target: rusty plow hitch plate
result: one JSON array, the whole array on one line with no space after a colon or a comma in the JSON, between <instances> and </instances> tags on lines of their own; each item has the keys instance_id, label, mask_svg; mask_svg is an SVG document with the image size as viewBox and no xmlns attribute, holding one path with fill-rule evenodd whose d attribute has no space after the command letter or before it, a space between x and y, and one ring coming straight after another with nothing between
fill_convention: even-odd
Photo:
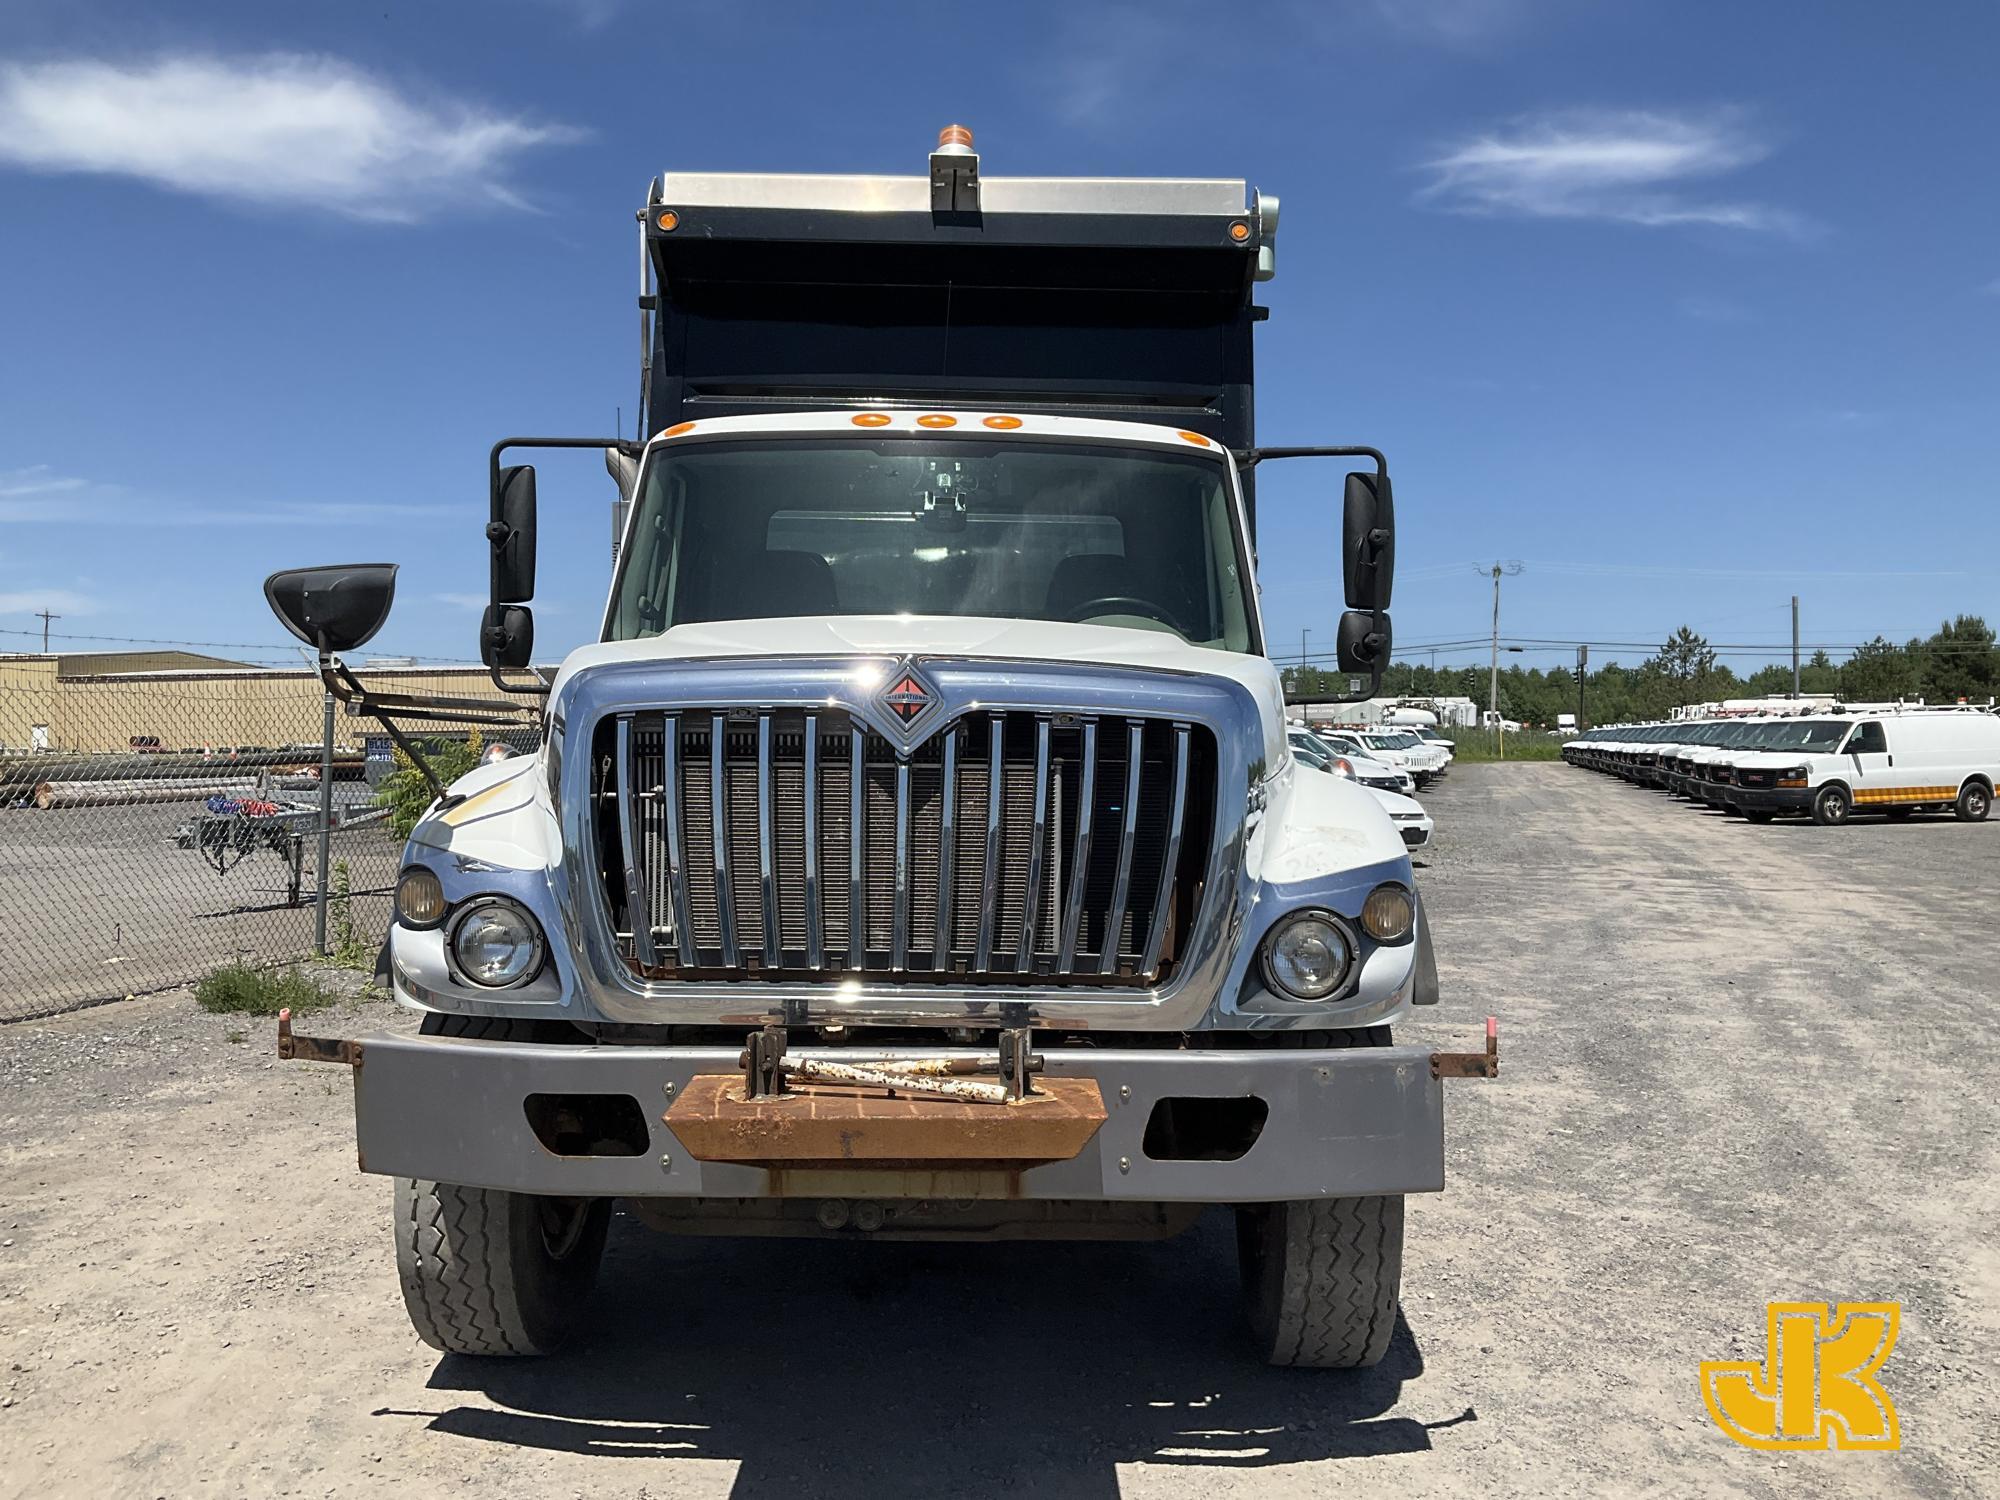
<instances>
[{"instance_id":1,"label":"rusty plow hitch plate","mask_svg":"<svg viewBox=\"0 0 2000 1500\"><path fill-rule=\"evenodd\" d=\"M362 1043L355 1040L323 1038L295 1034L292 1029L290 1008L279 1011L278 1023L277 1054L280 1060L332 1063L360 1069L363 1061Z\"/></svg>"}]
</instances>

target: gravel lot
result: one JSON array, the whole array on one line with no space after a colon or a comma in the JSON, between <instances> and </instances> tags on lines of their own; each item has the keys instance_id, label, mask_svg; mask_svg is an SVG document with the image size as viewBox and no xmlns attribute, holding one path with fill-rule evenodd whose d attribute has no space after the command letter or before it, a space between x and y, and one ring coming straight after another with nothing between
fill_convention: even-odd
<instances>
[{"instance_id":1,"label":"gravel lot","mask_svg":"<svg viewBox=\"0 0 2000 1500\"><path fill-rule=\"evenodd\" d=\"M1416 1039L1473 1046L1486 1012L1502 1016L1503 1079L1452 1086L1449 1191L1411 1201L1404 1326L1383 1366L1357 1375L1272 1371L1250 1361L1237 1335L1232 1240L1221 1214L1162 1246L911 1247L667 1240L615 1222L596 1327L575 1353L537 1365L441 1360L409 1334L394 1281L386 1181L354 1172L345 1074L271 1061L269 1023L231 1023L170 994L0 1032L0 1495L905 1495L1019 1490L1040 1495L1707 1494L1991 1495L2000 1492L2000 1264L1992 1070L2000 823L1749 827L1562 765L1462 766L1427 797L1442 831L1421 879L1437 931L1447 1002L1413 1029ZM1901 1453L1757 1453L1732 1445L1706 1419L1696 1377L1702 1358L1762 1358L1763 1304L1775 1299L1901 1301L1902 1337L1882 1376L1903 1420ZM315 1030L371 1028L397 1019L381 1001L355 1003Z\"/></svg>"}]
</instances>

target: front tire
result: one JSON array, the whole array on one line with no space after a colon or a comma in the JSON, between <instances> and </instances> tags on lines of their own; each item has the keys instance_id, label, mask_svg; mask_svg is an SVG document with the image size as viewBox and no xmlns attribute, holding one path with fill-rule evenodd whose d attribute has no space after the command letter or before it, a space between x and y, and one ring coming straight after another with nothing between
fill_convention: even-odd
<instances>
[{"instance_id":1,"label":"front tire","mask_svg":"<svg viewBox=\"0 0 2000 1500\"><path fill-rule=\"evenodd\" d=\"M1985 821L1990 813L1993 794L1984 784L1974 781L1968 783L1962 788L1954 805L1955 814L1961 821L1976 822Z\"/></svg>"},{"instance_id":2,"label":"front tire","mask_svg":"<svg viewBox=\"0 0 2000 1500\"><path fill-rule=\"evenodd\" d=\"M1389 1347L1396 1320L1403 1249L1404 1199L1400 1195L1302 1200L1241 1207L1237 1212L1239 1263L1251 1331L1259 1352L1272 1365L1314 1368L1361 1368L1378 1364Z\"/></svg>"},{"instance_id":3,"label":"front tire","mask_svg":"<svg viewBox=\"0 0 2000 1500\"><path fill-rule=\"evenodd\" d=\"M533 1356L555 1351L580 1320L596 1278L610 1217L610 1199L556 1198L399 1177L395 1183L395 1232L399 1278L411 1325L426 1343L446 1353L477 1356ZM566 1023L431 1013L423 1019L422 1034L561 1045L582 1042L584 1036Z\"/></svg>"},{"instance_id":4,"label":"front tire","mask_svg":"<svg viewBox=\"0 0 2000 1500\"><path fill-rule=\"evenodd\" d=\"M1828 785L1819 792L1812 805L1813 822L1822 826L1841 826L1848 821L1852 805L1850 795L1844 787L1837 785Z\"/></svg>"},{"instance_id":5,"label":"front tire","mask_svg":"<svg viewBox=\"0 0 2000 1500\"><path fill-rule=\"evenodd\" d=\"M479 1356L532 1356L554 1352L577 1324L595 1281L609 1220L609 1199L563 1199L409 1179L395 1180L397 1262L404 1299L413 1328L426 1343L446 1353Z\"/></svg>"}]
</instances>

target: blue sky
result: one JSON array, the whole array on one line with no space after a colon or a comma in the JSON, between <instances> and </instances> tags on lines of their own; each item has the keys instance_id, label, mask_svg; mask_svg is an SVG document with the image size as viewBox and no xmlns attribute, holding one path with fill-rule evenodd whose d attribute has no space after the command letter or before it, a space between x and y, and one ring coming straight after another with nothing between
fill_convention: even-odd
<instances>
[{"instance_id":1,"label":"blue sky","mask_svg":"<svg viewBox=\"0 0 2000 1500\"><path fill-rule=\"evenodd\" d=\"M1415 655L1489 630L1490 586L1475 564L1522 559L1506 586L1502 633L1545 640L1657 641L1682 622L1726 643L1787 640L1790 594L1801 594L1808 644L1925 633L1958 610L2000 619L1991 541L2000 459L2000 196L1994 189L2000 9L1976 0L1918 6L1383 0L1297 4L694 6L604 0L162 7L140 0L13 0L0 68L0 629L105 636L230 643L239 657L286 656L258 584L276 566L380 557L405 564L397 614L372 650L461 659L476 654L486 448L509 432L594 433L633 415L637 356L632 212L662 168L916 172L941 123L971 124L988 174L1240 175L1284 200L1278 267L1259 348L1259 436L1266 442L1373 442L1390 452L1400 508L1397 641ZM1265 604L1274 650L1329 644L1337 607L1331 466L1276 465L1261 482ZM541 654L592 633L607 579L609 481L593 458L543 464Z\"/></svg>"}]
</instances>

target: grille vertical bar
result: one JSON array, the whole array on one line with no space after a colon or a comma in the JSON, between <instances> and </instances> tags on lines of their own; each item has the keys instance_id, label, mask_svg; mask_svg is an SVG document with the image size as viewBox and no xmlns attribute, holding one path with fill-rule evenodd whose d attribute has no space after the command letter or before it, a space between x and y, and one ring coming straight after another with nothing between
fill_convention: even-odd
<instances>
[{"instance_id":1,"label":"grille vertical bar","mask_svg":"<svg viewBox=\"0 0 2000 1500\"><path fill-rule=\"evenodd\" d=\"M640 789L634 782L632 745L633 715L619 715L615 731L616 760L616 798L628 918L633 931L635 956L643 967L654 967L659 961L654 944L649 899L642 881L638 857L637 805Z\"/></svg>"},{"instance_id":2,"label":"grille vertical bar","mask_svg":"<svg viewBox=\"0 0 2000 1500\"><path fill-rule=\"evenodd\" d=\"M910 849L911 817L911 767L908 759L899 759L895 765L894 846L891 970L901 972L907 968L910 921L911 886Z\"/></svg>"},{"instance_id":3,"label":"grille vertical bar","mask_svg":"<svg viewBox=\"0 0 2000 1500\"><path fill-rule=\"evenodd\" d=\"M1097 724L1094 719L1083 722L1077 821L1072 855L1069 894L1062 923L1057 971L1065 974L1073 969L1082 921L1092 846L1092 822L1096 793L1097 749Z\"/></svg>"},{"instance_id":4,"label":"grille vertical bar","mask_svg":"<svg viewBox=\"0 0 2000 1500\"><path fill-rule=\"evenodd\" d=\"M804 876L808 967L816 971L824 967L823 934L819 884L819 843L820 837L818 767L818 715L809 713L804 718L803 767Z\"/></svg>"},{"instance_id":5,"label":"grille vertical bar","mask_svg":"<svg viewBox=\"0 0 2000 1500\"><path fill-rule=\"evenodd\" d=\"M995 918L999 904L998 888L1005 774L1004 755L1004 718L996 713L989 720L988 813L985 850L983 900L980 916L975 970L982 973L990 971Z\"/></svg>"},{"instance_id":6,"label":"grille vertical bar","mask_svg":"<svg viewBox=\"0 0 2000 1500\"><path fill-rule=\"evenodd\" d=\"M866 786L865 777L865 730L858 721L853 721L850 736L850 788L848 813L850 842L848 926L848 968L859 970L865 966L867 938L867 911L865 881Z\"/></svg>"},{"instance_id":7,"label":"grille vertical bar","mask_svg":"<svg viewBox=\"0 0 2000 1500\"><path fill-rule=\"evenodd\" d=\"M782 959L782 936L776 878L776 839L774 822L776 814L772 768L772 715L766 712L759 715L757 734L757 803L760 892L764 964L771 968L781 967Z\"/></svg>"},{"instance_id":8,"label":"grille vertical bar","mask_svg":"<svg viewBox=\"0 0 2000 1500\"><path fill-rule=\"evenodd\" d=\"M734 896L731 886L729 866L730 837L727 802L726 718L720 713L711 715L710 763L710 786L716 907L723 967L736 968L739 960L736 938Z\"/></svg>"},{"instance_id":9,"label":"grille vertical bar","mask_svg":"<svg viewBox=\"0 0 2000 1500\"><path fill-rule=\"evenodd\" d=\"M1103 932L1099 962L1099 975L1116 973L1120 949L1120 939L1128 903L1134 850L1136 846L1143 758L1143 721L1128 721L1126 766L1120 837L1112 895Z\"/></svg>"},{"instance_id":10,"label":"grille vertical bar","mask_svg":"<svg viewBox=\"0 0 2000 1500\"><path fill-rule=\"evenodd\" d=\"M943 762L940 809L939 869L937 884L937 907L932 968L941 971L950 968L952 946L952 888L956 865L955 822L957 799L957 755L958 733L956 726L946 731L942 748Z\"/></svg>"},{"instance_id":11,"label":"grille vertical bar","mask_svg":"<svg viewBox=\"0 0 2000 1500\"><path fill-rule=\"evenodd\" d=\"M1140 974L1151 974L1158 964L1172 901L1186 808L1190 757L1190 724L1177 722L1174 726L1175 744L1171 805L1165 851L1161 864L1157 895L1148 931Z\"/></svg>"},{"instance_id":12,"label":"grille vertical bar","mask_svg":"<svg viewBox=\"0 0 2000 1500\"><path fill-rule=\"evenodd\" d=\"M665 813L670 899L677 960L683 967L691 967L696 960L687 898L686 862L681 803L682 795L679 748L680 722L678 716L668 715L662 718L662 785Z\"/></svg>"},{"instance_id":13,"label":"grille vertical bar","mask_svg":"<svg viewBox=\"0 0 2000 1500\"><path fill-rule=\"evenodd\" d=\"M1051 723L1047 717L1039 717L1036 722L1033 803L1027 884L1021 924L1016 967L1020 972L1032 972L1036 943L1036 921L1041 909L1044 877L1044 856L1047 840L1051 754Z\"/></svg>"}]
</instances>

